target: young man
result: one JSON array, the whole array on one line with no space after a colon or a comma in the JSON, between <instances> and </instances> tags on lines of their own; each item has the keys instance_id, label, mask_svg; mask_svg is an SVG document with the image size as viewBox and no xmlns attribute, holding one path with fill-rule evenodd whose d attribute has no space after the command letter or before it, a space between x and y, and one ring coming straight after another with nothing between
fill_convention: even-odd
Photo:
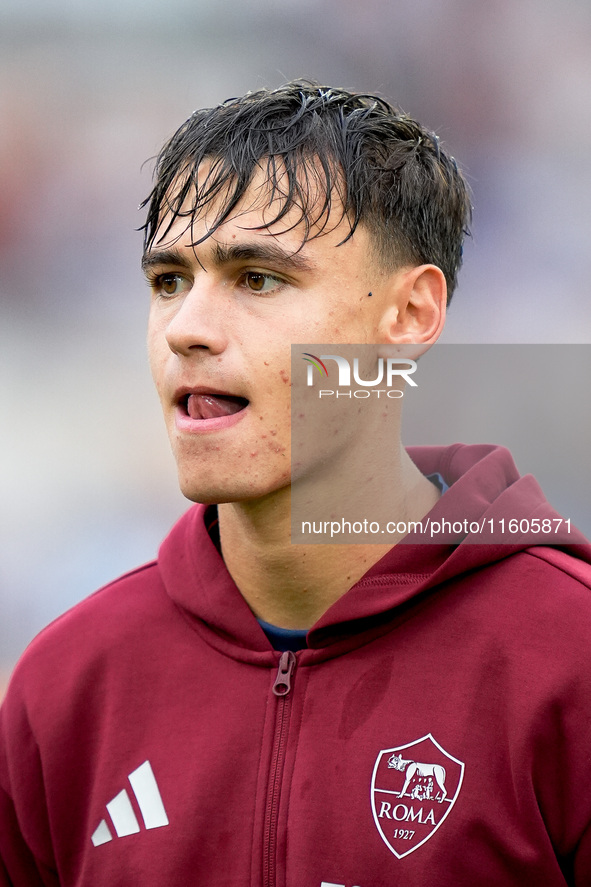
<instances>
[{"instance_id":1,"label":"young man","mask_svg":"<svg viewBox=\"0 0 591 887\"><path fill-rule=\"evenodd\" d=\"M17 666L0 721L0 885L38 885L170 885L319 887L588 885L591 881L591 685L588 658L591 624L589 545L574 530L559 548L546 530L560 521L531 477L520 478L506 450L485 445L406 450L393 439L387 473L395 528L385 544L304 545L291 543L291 344L316 344L375 346L380 354L419 355L438 339L460 264L470 205L462 175L434 136L380 99L296 82L277 90L254 93L191 116L162 151L148 208L143 265L153 291L148 338L150 361L185 495L196 502L163 543L157 560L101 590L45 630ZM512 518L537 526L536 538L484 543L471 527L491 527ZM355 436L335 426L318 445L339 466L346 463ZM445 520L468 527L454 538L423 546L417 526ZM317 451L304 448L297 455L298 476L315 478ZM354 484L373 484L370 471Z\"/></svg>"}]
</instances>

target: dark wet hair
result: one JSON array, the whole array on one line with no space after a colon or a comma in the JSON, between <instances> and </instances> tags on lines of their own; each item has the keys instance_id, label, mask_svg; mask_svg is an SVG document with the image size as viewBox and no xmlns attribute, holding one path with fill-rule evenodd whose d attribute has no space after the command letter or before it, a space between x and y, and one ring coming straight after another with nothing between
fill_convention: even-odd
<instances>
[{"instance_id":1,"label":"dark wet hair","mask_svg":"<svg viewBox=\"0 0 591 887\"><path fill-rule=\"evenodd\" d=\"M156 161L155 186L142 205L149 207L144 228L146 250L153 246L161 221L170 215L160 241L178 216L186 216L188 229L212 202L220 200L216 216L202 242L233 214L257 170L262 167L269 181L268 203L279 198L278 211L267 226L281 221L294 206L300 213L292 227L303 222L303 244L346 219L349 227L344 243L361 223L370 233L378 262L388 271L407 264L435 263L445 273L449 299L455 287L471 215L469 189L453 157L443 150L438 137L400 110L375 95L356 94L306 81L293 81L273 90L265 89L227 100L215 108L196 111L164 146ZM206 158L209 162L207 174L198 168ZM330 215L335 203L339 210L337 219Z\"/></svg>"}]
</instances>

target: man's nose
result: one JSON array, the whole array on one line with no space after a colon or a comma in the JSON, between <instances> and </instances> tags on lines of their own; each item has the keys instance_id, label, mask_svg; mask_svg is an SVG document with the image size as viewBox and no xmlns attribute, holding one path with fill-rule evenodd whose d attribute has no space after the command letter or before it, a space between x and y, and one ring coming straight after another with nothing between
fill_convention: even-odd
<instances>
[{"instance_id":1,"label":"man's nose","mask_svg":"<svg viewBox=\"0 0 591 887\"><path fill-rule=\"evenodd\" d=\"M225 295L216 288L213 282L205 281L201 278L195 281L190 291L186 293L166 328L166 339L171 350L175 353L188 356L198 351L207 350L214 354L222 353L227 344L227 308Z\"/></svg>"}]
</instances>

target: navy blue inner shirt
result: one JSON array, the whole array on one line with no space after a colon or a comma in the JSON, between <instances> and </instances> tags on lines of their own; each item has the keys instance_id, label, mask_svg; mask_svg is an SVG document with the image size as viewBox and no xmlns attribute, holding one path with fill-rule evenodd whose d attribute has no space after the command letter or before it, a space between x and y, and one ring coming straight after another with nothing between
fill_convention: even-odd
<instances>
[{"instance_id":1,"label":"navy blue inner shirt","mask_svg":"<svg viewBox=\"0 0 591 887\"><path fill-rule=\"evenodd\" d=\"M278 627L262 620L258 619L259 624L275 650L283 652L288 650L295 652L307 648L307 629L286 629Z\"/></svg>"}]
</instances>

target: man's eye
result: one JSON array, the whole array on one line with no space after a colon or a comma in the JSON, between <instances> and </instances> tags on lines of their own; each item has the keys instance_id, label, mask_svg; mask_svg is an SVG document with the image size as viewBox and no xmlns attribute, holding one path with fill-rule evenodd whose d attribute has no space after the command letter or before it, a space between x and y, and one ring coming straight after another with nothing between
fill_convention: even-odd
<instances>
[{"instance_id":1,"label":"man's eye","mask_svg":"<svg viewBox=\"0 0 591 887\"><path fill-rule=\"evenodd\" d=\"M158 275L151 284L156 294L167 297L174 296L187 291L190 287L190 283L183 275L176 273L170 273L168 274Z\"/></svg>"},{"instance_id":2,"label":"man's eye","mask_svg":"<svg viewBox=\"0 0 591 887\"><path fill-rule=\"evenodd\" d=\"M254 292L268 292L278 287L281 283L280 279L272 275L259 272L246 272L243 277L244 283L248 289Z\"/></svg>"}]
</instances>

